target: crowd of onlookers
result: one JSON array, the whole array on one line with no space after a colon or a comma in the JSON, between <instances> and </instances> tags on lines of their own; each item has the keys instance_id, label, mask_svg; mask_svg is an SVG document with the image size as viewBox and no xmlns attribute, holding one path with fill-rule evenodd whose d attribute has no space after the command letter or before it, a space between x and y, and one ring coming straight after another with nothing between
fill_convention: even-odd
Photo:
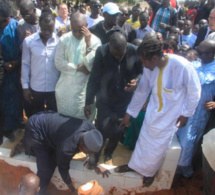
<instances>
[{"instance_id":1,"label":"crowd of onlookers","mask_svg":"<svg viewBox=\"0 0 215 195\"><path fill-rule=\"evenodd\" d=\"M147 104L153 96L149 95L137 117L130 120L131 125L124 134L124 127L121 122L134 93L147 67L137 51L144 42L150 49L149 53L157 50L158 45L162 45L162 51L166 56L174 54L184 57L190 62L197 71L202 89L200 101L195 111L184 127L180 127L176 134L182 147L182 151L177 172L187 178L193 175L192 160L197 152L208 121L213 122L215 105L214 99L215 95L215 4L213 0L186 1L183 5L175 0L146 0L148 6L144 7L139 4L132 7L122 6L110 2L104 5L98 0L92 0L82 3L64 2L60 3L56 1L44 0L33 1L29 0L17 0L16 5L10 3L5 0L0 0L0 88L1 92L0 103L1 144L4 136L11 140L15 139L14 131L23 126L23 112L27 118L41 111L51 110L67 116L83 119L88 119L96 125L105 140L109 140L104 151L104 161L112 160L112 155L119 141L130 148L134 149L147 109ZM101 152L97 152L94 161L98 163ZM174 75L174 69L172 74L180 79L180 75ZM158 93L158 97L162 99L162 95Z\"/></svg>"}]
</instances>

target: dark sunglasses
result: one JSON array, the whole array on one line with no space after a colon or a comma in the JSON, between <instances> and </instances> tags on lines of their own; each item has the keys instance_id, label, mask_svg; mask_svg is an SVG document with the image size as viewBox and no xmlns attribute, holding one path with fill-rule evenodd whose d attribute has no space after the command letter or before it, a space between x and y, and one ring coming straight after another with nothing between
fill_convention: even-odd
<instances>
[{"instance_id":1,"label":"dark sunglasses","mask_svg":"<svg viewBox=\"0 0 215 195\"><path fill-rule=\"evenodd\" d=\"M120 15L124 16L128 16L130 14L126 13L123 13Z\"/></svg>"},{"instance_id":2,"label":"dark sunglasses","mask_svg":"<svg viewBox=\"0 0 215 195\"><path fill-rule=\"evenodd\" d=\"M95 8L101 8L103 6L101 5L93 4L95 5L91 5Z\"/></svg>"},{"instance_id":3,"label":"dark sunglasses","mask_svg":"<svg viewBox=\"0 0 215 195\"><path fill-rule=\"evenodd\" d=\"M72 32L77 33L82 33L82 30L77 30L71 29Z\"/></svg>"}]
</instances>

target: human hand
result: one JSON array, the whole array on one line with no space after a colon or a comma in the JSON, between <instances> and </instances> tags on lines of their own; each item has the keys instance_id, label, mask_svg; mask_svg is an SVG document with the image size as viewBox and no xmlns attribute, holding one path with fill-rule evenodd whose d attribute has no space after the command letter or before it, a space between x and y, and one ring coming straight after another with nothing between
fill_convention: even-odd
<instances>
[{"instance_id":1,"label":"human hand","mask_svg":"<svg viewBox=\"0 0 215 195\"><path fill-rule=\"evenodd\" d=\"M82 65L78 65L77 70L77 71L81 72L86 75L89 75L90 73L86 67L87 66Z\"/></svg>"},{"instance_id":2,"label":"human hand","mask_svg":"<svg viewBox=\"0 0 215 195\"><path fill-rule=\"evenodd\" d=\"M89 47L91 47L91 32L86 28L88 27L83 26L81 29L81 31L85 38L86 45L87 49Z\"/></svg>"},{"instance_id":3,"label":"human hand","mask_svg":"<svg viewBox=\"0 0 215 195\"><path fill-rule=\"evenodd\" d=\"M205 102L204 105L207 111L212 111L210 110L215 109L215 102L213 101L208 101L210 102Z\"/></svg>"},{"instance_id":4,"label":"human hand","mask_svg":"<svg viewBox=\"0 0 215 195\"><path fill-rule=\"evenodd\" d=\"M89 105L85 105L84 110L85 115L87 119L89 119L91 115L91 106Z\"/></svg>"},{"instance_id":5,"label":"human hand","mask_svg":"<svg viewBox=\"0 0 215 195\"><path fill-rule=\"evenodd\" d=\"M185 126L188 120L188 117L185 117L181 115L181 117L180 115L176 122L176 126L179 128Z\"/></svg>"},{"instance_id":6,"label":"human hand","mask_svg":"<svg viewBox=\"0 0 215 195\"><path fill-rule=\"evenodd\" d=\"M160 23L159 26L160 29L164 29L168 26L166 24L162 23Z\"/></svg>"},{"instance_id":7,"label":"human hand","mask_svg":"<svg viewBox=\"0 0 215 195\"><path fill-rule=\"evenodd\" d=\"M23 94L24 98L27 102L31 103L32 99L33 101L33 95L32 97L30 89L23 89Z\"/></svg>"},{"instance_id":8,"label":"human hand","mask_svg":"<svg viewBox=\"0 0 215 195\"><path fill-rule=\"evenodd\" d=\"M99 165L100 166L95 167L95 169L94 169L97 174L102 174L103 178L107 177L108 178L111 173L110 172L110 171L104 168Z\"/></svg>"},{"instance_id":9,"label":"human hand","mask_svg":"<svg viewBox=\"0 0 215 195\"><path fill-rule=\"evenodd\" d=\"M147 98L147 99L143 106L141 110L143 111L147 111L146 110L149 100L149 98Z\"/></svg>"},{"instance_id":10,"label":"human hand","mask_svg":"<svg viewBox=\"0 0 215 195\"><path fill-rule=\"evenodd\" d=\"M65 29L58 29L57 34L59 37L60 37L65 34L67 33Z\"/></svg>"},{"instance_id":11,"label":"human hand","mask_svg":"<svg viewBox=\"0 0 215 195\"><path fill-rule=\"evenodd\" d=\"M137 87L137 83L135 79L131 80L130 82L129 84L128 82L124 89L126 91L131 92L135 91L136 87Z\"/></svg>"},{"instance_id":12,"label":"human hand","mask_svg":"<svg viewBox=\"0 0 215 195\"><path fill-rule=\"evenodd\" d=\"M129 127L130 125L130 120L129 122L130 116L130 115L126 113L122 121L119 126L119 127L123 127L121 126L125 125L125 127Z\"/></svg>"},{"instance_id":13,"label":"human hand","mask_svg":"<svg viewBox=\"0 0 215 195\"><path fill-rule=\"evenodd\" d=\"M25 33L25 38L31 35L31 31L30 30L26 30Z\"/></svg>"}]
</instances>

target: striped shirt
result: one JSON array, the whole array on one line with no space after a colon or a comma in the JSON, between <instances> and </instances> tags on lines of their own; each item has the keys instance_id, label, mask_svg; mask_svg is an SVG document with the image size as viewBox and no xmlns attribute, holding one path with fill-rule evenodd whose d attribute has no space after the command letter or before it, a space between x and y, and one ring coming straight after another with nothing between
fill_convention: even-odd
<instances>
[{"instance_id":1,"label":"striped shirt","mask_svg":"<svg viewBox=\"0 0 215 195\"><path fill-rule=\"evenodd\" d=\"M169 25L170 25L170 8L168 8L160 7L155 16L152 23L152 27L154 30L154 31L162 33L162 34L165 40L167 32L166 33L165 29L161 29L159 28L159 24L162 23ZM177 11L174 8L175 13L174 13L175 15Z\"/></svg>"}]
</instances>

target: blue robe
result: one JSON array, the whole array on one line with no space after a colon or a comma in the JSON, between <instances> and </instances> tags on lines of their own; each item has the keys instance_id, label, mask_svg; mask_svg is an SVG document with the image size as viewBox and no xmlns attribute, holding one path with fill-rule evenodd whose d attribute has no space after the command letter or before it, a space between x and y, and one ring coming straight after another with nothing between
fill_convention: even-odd
<instances>
[{"instance_id":1,"label":"blue robe","mask_svg":"<svg viewBox=\"0 0 215 195\"><path fill-rule=\"evenodd\" d=\"M3 131L11 131L15 130L19 127L22 117L22 93L20 81L20 64L21 66L20 59L21 55L20 50L20 41L19 41L17 29L18 23L17 21L11 18L9 23L6 27L5 29L0 29L0 40L2 48L2 52L4 67L6 64L6 62L14 61L18 61L18 64L16 68L13 72L9 72L5 71L4 72L3 84L0 97L2 102L3 127Z\"/></svg>"},{"instance_id":2,"label":"blue robe","mask_svg":"<svg viewBox=\"0 0 215 195\"><path fill-rule=\"evenodd\" d=\"M194 152L197 146L199 141L203 135L204 131L205 128L210 116L210 111L207 111L204 105L205 102L212 101L215 95L215 59L214 61L208 64L202 64L201 66L200 62L196 62L193 64L198 74L200 81L202 87L201 98L194 114L194 115L189 118L187 124L183 127L178 129L177 134L182 150L178 164L181 168L182 174L187 177L191 176L193 172L191 164Z\"/></svg>"}]
</instances>

